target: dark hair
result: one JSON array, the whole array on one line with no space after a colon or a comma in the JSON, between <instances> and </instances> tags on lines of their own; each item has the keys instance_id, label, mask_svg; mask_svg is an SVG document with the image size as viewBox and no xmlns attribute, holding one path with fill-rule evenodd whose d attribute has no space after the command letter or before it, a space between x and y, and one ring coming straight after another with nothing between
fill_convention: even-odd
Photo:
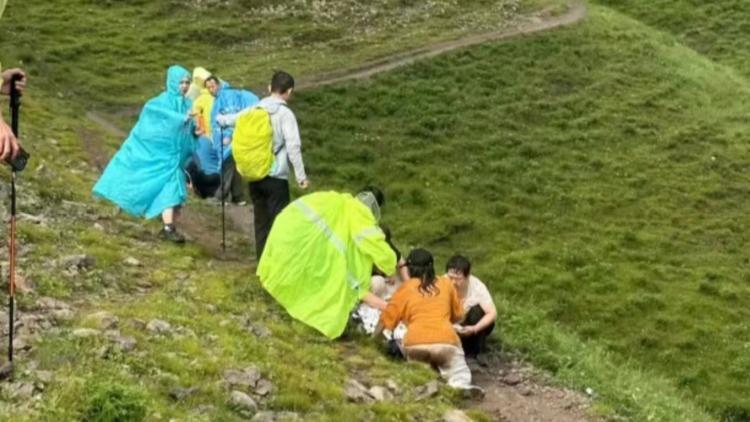
<instances>
[{"instance_id":1,"label":"dark hair","mask_svg":"<svg viewBox=\"0 0 750 422\"><path fill-rule=\"evenodd\" d=\"M212 75L205 79L204 84L204 88L209 81L213 81L217 83L217 84L221 84L217 76Z\"/></svg>"},{"instance_id":2,"label":"dark hair","mask_svg":"<svg viewBox=\"0 0 750 422\"><path fill-rule=\"evenodd\" d=\"M419 290L422 295L430 294L431 295L436 295L440 292L435 284L436 280L435 272L433 262L434 262L432 254L428 251L422 248L418 248L411 251L407 259L407 265L410 277L420 279L420 283Z\"/></svg>"},{"instance_id":3,"label":"dark hair","mask_svg":"<svg viewBox=\"0 0 750 422\"><path fill-rule=\"evenodd\" d=\"M383 207L385 203L385 197L383 193L379 188L369 185L361 189L360 192L369 192L373 194L379 206L379 207Z\"/></svg>"},{"instance_id":4,"label":"dark hair","mask_svg":"<svg viewBox=\"0 0 750 422\"><path fill-rule=\"evenodd\" d=\"M289 89L294 88L295 84L294 78L290 74L283 71L276 71L273 75L271 81L271 92L273 93L282 94L286 93Z\"/></svg>"},{"instance_id":5,"label":"dark hair","mask_svg":"<svg viewBox=\"0 0 750 422\"><path fill-rule=\"evenodd\" d=\"M396 247L392 240L392 235L391 231L388 226L383 225L379 226L384 233L386 242L394 252L397 256L397 260L398 262L401 258L401 254L400 250Z\"/></svg>"},{"instance_id":6,"label":"dark hair","mask_svg":"<svg viewBox=\"0 0 750 422\"><path fill-rule=\"evenodd\" d=\"M454 255L447 261L446 266L446 272L452 269L458 271L466 277L470 276L471 265L470 261L465 257L461 255Z\"/></svg>"}]
</instances>

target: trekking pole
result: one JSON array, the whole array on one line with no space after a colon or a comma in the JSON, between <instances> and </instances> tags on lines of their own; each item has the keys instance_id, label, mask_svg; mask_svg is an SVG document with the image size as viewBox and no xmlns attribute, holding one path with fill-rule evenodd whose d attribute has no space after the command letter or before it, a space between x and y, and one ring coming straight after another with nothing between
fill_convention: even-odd
<instances>
[{"instance_id":1,"label":"trekking pole","mask_svg":"<svg viewBox=\"0 0 750 422\"><path fill-rule=\"evenodd\" d=\"M224 135L224 129L221 125L220 134L220 183L221 205L221 216L222 240L221 242L222 252L225 252L226 246L225 216L225 197L224 174Z\"/></svg>"},{"instance_id":2,"label":"trekking pole","mask_svg":"<svg viewBox=\"0 0 750 422\"><path fill-rule=\"evenodd\" d=\"M16 282L15 278L16 266L16 168L11 165L11 205L10 228L9 251L9 277L8 282L9 288L8 339L9 343L8 348L8 375L12 375L13 369L13 352L15 309L15 298ZM11 79L10 96L11 128L17 140L19 136L18 120L19 122L20 93L16 87L16 83L21 77L17 75Z\"/></svg>"}]
</instances>

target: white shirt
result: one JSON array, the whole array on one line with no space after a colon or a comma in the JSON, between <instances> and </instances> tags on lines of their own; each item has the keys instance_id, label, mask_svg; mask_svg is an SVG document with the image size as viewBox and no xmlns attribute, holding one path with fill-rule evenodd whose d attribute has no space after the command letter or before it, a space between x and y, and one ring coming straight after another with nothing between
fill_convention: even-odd
<instances>
[{"instance_id":1,"label":"white shirt","mask_svg":"<svg viewBox=\"0 0 750 422\"><path fill-rule=\"evenodd\" d=\"M481 280L470 274L468 281L466 296L463 298L462 303L465 313L474 306L477 305L484 305L490 307L495 308L494 302L486 286Z\"/></svg>"}]
</instances>

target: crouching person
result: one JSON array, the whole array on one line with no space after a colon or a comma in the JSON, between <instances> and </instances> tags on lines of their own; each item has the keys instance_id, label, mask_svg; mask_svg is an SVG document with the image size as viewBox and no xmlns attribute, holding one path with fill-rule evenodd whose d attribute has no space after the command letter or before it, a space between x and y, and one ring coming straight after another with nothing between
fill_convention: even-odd
<instances>
[{"instance_id":1,"label":"crouching person","mask_svg":"<svg viewBox=\"0 0 750 422\"><path fill-rule=\"evenodd\" d=\"M454 286L448 278L436 277L431 253L423 249L415 249L409 254L406 263L410 277L394 295L381 316L379 329L395 329L402 320L408 328L403 343L406 359L425 362L436 368L451 387L462 389L481 390L471 385L472 377L466 362L459 338L453 328L452 323L460 321L464 314Z\"/></svg>"},{"instance_id":2,"label":"crouching person","mask_svg":"<svg viewBox=\"0 0 750 422\"><path fill-rule=\"evenodd\" d=\"M492 298L487 288L481 280L471 274L471 265L468 259L460 255L455 255L449 259L446 265L447 276L451 279L458 295L464 314L464 319L454 326L461 339L464 352L468 359L475 359L485 347L487 337L491 334L494 328L497 316L497 312Z\"/></svg>"}]
</instances>

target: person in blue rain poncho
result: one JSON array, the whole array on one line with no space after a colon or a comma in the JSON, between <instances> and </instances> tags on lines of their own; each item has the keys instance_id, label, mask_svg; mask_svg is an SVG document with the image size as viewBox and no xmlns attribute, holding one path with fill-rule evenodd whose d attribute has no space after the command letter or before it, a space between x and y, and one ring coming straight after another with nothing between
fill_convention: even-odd
<instances>
[{"instance_id":1,"label":"person in blue rain poncho","mask_svg":"<svg viewBox=\"0 0 750 422\"><path fill-rule=\"evenodd\" d=\"M223 157L224 185L219 193L225 197L230 196L233 203L245 202L249 193L247 185L243 182L241 176L237 173L235 163L231 153L231 142L234 130L234 124L238 117L259 102L259 98L253 93L247 90L234 88L225 82L214 77L207 79L206 87L211 91L215 98L211 114L211 134L215 157ZM222 164L217 159L218 168ZM216 168L216 172L221 171Z\"/></svg>"},{"instance_id":2,"label":"person in blue rain poncho","mask_svg":"<svg viewBox=\"0 0 750 422\"><path fill-rule=\"evenodd\" d=\"M149 219L161 215L164 226L160 236L167 240L183 244L185 238L175 229L175 221L179 214L179 208L187 199L187 181L184 168L194 152L195 132L194 121L191 115L191 101L185 97L191 81L190 72L179 66L172 66L167 71L166 90L146 103L134 128L108 165L93 189L93 194L111 201L128 214Z\"/></svg>"}]
</instances>

